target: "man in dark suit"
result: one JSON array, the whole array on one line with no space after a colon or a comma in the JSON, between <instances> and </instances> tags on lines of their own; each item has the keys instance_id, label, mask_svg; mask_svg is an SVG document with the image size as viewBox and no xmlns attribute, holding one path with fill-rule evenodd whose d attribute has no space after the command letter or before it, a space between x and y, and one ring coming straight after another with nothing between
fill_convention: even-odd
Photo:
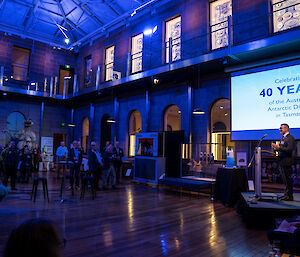
<instances>
[{"instance_id":1,"label":"man in dark suit","mask_svg":"<svg viewBox=\"0 0 300 257\"><path fill-rule=\"evenodd\" d=\"M289 128L288 124L283 123L285 124L281 124L280 128L280 132L283 136L281 140L279 145L272 143L272 147L279 153L279 163L283 180L284 183L286 187L284 196L280 198L280 199L288 201L293 201L293 185L292 170L292 166L294 162L295 140L293 136L289 133Z\"/></svg>"},{"instance_id":2,"label":"man in dark suit","mask_svg":"<svg viewBox=\"0 0 300 257\"><path fill-rule=\"evenodd\" d=\"M120 148L119 143L117 140L113 151L114 161L115 168L116 174L116 181L118 185L120 182L121 167L122 163L122 158L124 157L124 153L122 148Z\"/></svg>"},{"instance_id":3,"label":"man in dark suit","mask_svg":"<svg viewBox=\"0 0 300 257\"><path fill-rule=\"evenodd\" d=\"M9 144L8 148L5 149L3 154L5 167L5 174L3 183L6 187L7 185L9 176L10 178L11 188L12 190L16 190L16 186L17 168L19 160L19 152L14 141L11 141Z\"/></svg>"},{"instance_id":4,"label":"man in dark suit","mask_svg":"<svg viewBox=\"0 0 300 257\"><path fill-rule=\"evenodd\" d=\"M88 154L88 160L89 172L93 175L94 179L94 186L95 190L100 190L99 187L99 182L101 173L102 165L103 167L102 157L100 153L97 149L97 146L95 141L91 142L91 149L89 149Z\"/></svg>"},{"instance_id":5,"label":"man in dark suit","mask_svg":"<svg viewBox=\"0 0 300 257\"><path fill-rule=\"evenodd\" d=\"M76 189L80 189L79 188L80 168L82 163L82 152L80 148L78 147L78 143L75 139L73 142L73 146L70 150L69 156L70 160L71 179L70 180L71 184L71 188L73 189L74 183L74 176L75 178L75 185Z\"/></svg>"}]
</instances>

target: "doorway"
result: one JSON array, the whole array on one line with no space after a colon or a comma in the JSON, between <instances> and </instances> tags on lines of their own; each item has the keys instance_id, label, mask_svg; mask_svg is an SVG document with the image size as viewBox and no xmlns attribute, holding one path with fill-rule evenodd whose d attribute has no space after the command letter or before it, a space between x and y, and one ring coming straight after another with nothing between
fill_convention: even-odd
<instances>
[{"instance_id":1,"label":"doorway","mask_svg":"<svg viewBox=\"0 0 300 257\"><path fill-rule=\"evenodd\" d=\"M60 66L59 77L59 95L64 95L64 80L66 80L66 82L65 95L72 94L73 92L74 74L74 69L72 68L68 68L65 66ZM64 79L68 77L70 77L70 79Z\"/></svg>"},{"instance_id":2,"label":"doorway","mask_svg":"<svg viewBox=\"0 0 300 257\"><path fill-rule=\"evenodd\" d=\"M104 114L101 121L101 139L100 146L101 151L105 148L106 142L109 141L111 142L111 124L112 123L108 122L110 117L109 116L108 114Z\"/></svg>"},{"instance_id":3,"label":"doorway","mask_svg":"<svg viewBox=\"0 0 300 257\"><path fill-rule=\"evenodd\" d=\"M66 138L66 134L64 134L54 133L53 136L53 151L54 151L53 155L56 155L57 148L60 146L60 142L63 141L64 141L66 146L67 146Z\"/></svg>"}]
</instances>

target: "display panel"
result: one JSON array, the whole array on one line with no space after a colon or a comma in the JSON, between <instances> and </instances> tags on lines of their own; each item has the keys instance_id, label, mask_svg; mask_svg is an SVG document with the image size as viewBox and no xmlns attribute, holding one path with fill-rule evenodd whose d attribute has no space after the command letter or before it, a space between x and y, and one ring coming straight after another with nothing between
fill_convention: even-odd
<instances>
[{"instance_id":1,"label":"display panel","mask_svg":"<svg viewBox=\"0 0 300 257\"><path fill-rule=\"evenodd\" d=\"M232 127L232 140L258 140L267 133L266 140L277 140L281 138L278 130L281 123L285 123L289 124L291 133L296 139L300 139L300 64L292 66L272 69L264 71L259 71L248 74L234 74L231 79L231 105L232 115L231 119Z\"/></svg>"}]
</instances>

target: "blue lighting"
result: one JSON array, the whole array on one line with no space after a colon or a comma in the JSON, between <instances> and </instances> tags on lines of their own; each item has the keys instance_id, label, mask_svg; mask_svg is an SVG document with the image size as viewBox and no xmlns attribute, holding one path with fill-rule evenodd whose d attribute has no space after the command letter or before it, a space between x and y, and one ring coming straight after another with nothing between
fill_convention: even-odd
<instances>
[{"instance_id":1,"label":"blue lighting","mask_svg":"<svg viewBox=\"0 0 300 257\"><path fill-rule=\"evenodd\" d=\"M161 240L160 239L161 247L163 255L167 255L168 253L167 247L167 243L165 238L165 234L162 233L160 236Z\"/></svg>"}]
</instances>

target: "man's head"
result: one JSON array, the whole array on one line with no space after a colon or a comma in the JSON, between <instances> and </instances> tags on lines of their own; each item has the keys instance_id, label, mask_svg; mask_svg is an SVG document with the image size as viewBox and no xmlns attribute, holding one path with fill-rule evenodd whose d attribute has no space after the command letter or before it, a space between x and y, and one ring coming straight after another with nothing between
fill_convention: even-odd
<instances>
[{"instance_id":1,"label":"man's head","mask_svg":"<svg viewBox=\"0 0 300 257\"><path fill-rule=\"evenodd\" d=\"M119 147L119 141L116 141L115 145L116 143L116 147L120 148Z\"/></svg>"},{"instance_id":2,"label":"man's head","mask_svg":"<svg viewBox=\"0 0 300 257\"><path fill-rule=\"evenodd\" d=\"M72 143L74 148L76 149L78 146L78 142L75 140L74 139L73 143Z\"/></svg>"},{"instance_id":3,"label":"man's head","mask_svg":"<svg viewBox=\"0 0 300 257\"><path fill-rule=\"evenodd\" d=\"M24 150L24 154L29 154L30 152L29 147L25 145Z\"/></svg>"},{"instance_id":4,"label":"man's head","mask_svg":"<svg viewBox=\"0 0 300 257\"><path fill-rule=\"evenodd\" d=\"M30 141L28 139L26 142L27 147L28 146L30 146Z\"/></svg>"},{"instance_id":5,"label":"man's head","mask_svg":"<svg viewBox=\"0 0 300 257\"><path fill-rule=\"evenodd\" d=\"M92 141L91 144L91 148L92 150L96 150L97 149L97 145L96 142Z\"/></svg>"},{"instance_id":6,"label":"man's head","mask_svg":"<svg viewBox=\"0 0 300 257\"><path fill-rule=\"evenodd\" d=\"M65 142L63 141L61 141L60 144L63 148L65 146Z\"/></svg>"},{"instance_id":7,"label":"man's head","mask_svg":"<svg viewBox=\"0 0 300 257\"><path fill-rule=\"evenodd\" d=\"M110 141L106 141L106 146L107 148L110 144Z\"/></svg>"},{"instance_id":8,"label":"man's head","mask_svg":"<svg viewBox=\"0 0 300 257\"><path fill-rule=\"evenodd\" d=\"M14 148L15 146L15 142L13 141L12 140L9 144L10 149L11 148Z\"/></svg>"},{"instance_id":9,"label":"man's head","mask_svg":"<svg viewBox=\"0 0 300 257\"><path fill-rule=\"evenodd\" d=\"M289 125L285 123L283 123L282 125L281 123L280 129L280 133L283 135L287 133L288 131L289 133Z\"/></svg>"},{"instance_id":10,"label":"man's head","mask_svg":"<svg viewBox=\"0 0 300 257\"><path fill-rule=\"evenodd\" d=\"M108 153L112 153L113 151L113 145L111 144L110 143L107 147L107 151Z\"/></svg>"}]
</instances>

